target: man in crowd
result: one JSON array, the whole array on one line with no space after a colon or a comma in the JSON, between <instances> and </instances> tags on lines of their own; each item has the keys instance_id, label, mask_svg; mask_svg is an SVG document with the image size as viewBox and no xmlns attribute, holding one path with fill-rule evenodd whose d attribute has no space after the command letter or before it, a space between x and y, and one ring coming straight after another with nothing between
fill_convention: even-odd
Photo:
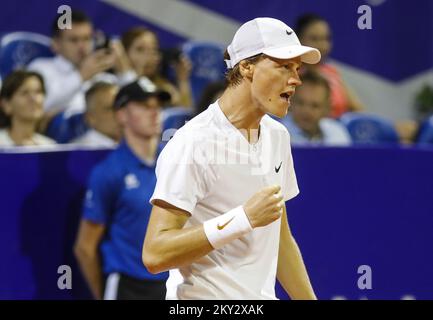
<instances>
[{"instance_id":1,"label":"man in crowd","mask_svg":"<svg viewBox=\"0 0 433 320\"><path fill-rule=\"evenodd\" d=\"M133 72L122 46L120 42L113 42L106 47L94 49L94 30L92 22L84 13L73 10L71 16L71 29L59 29L57 17L52 26L52 48L56 55L52 58L38 58L29 65L27 69L39 72L43 77L46 85L47 95L45 106L45 111L51 113L66 111L71 114L84 111L85 107L85 100L84 93L91 85L92 81L102 80L122 85L132 81L136 78L135 72ZM107 73L111 68L115 73Z\"/></svg>"}]
</instances>

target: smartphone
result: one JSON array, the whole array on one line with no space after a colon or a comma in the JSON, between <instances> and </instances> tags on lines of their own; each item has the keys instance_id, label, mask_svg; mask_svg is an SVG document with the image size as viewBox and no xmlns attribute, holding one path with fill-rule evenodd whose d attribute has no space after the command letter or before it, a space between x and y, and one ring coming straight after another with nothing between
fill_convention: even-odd
<instances>
[{"instance_id":1,"label":"smartphone","mask_svg":"<svg viewBox=\"0 0 433 320\"><path fill-rule=\"evenodd\" d=\"M111 50L110 45L110 38L103 32L99 30L96 33L95 31L94 44L94 50L105 49L108 51L110 51Z\"/></svg>"}]
</instances>

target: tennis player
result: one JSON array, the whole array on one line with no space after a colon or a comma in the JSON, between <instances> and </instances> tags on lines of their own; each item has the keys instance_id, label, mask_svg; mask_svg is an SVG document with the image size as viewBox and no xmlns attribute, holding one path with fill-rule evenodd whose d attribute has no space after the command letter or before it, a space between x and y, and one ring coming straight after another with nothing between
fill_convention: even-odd
<instances>
[{"instance_id":1,"label":"tennis player","mask_svg":"<svg viewBox=\"0 0 433 320\"><path fill-rule=\"evenodd\" d=\"M236 33L225 54L229 86L218 100L180 129L168 143L158 158L156 170L157 182L151 201L153 207L143 247L143 262L150 272L157 273L170 270L170 275L167 281L167 299L276 299L274 286L277 278L292 299L316 299L299 248L291 233L286 214L285 203L299 193L290 147L290 137L286 129L267 114L279 117L285 117L296 89L301 83L298 73L302 63L314 64L320 61L320 54L317 49L301 45L294 31L283 22L270 18L257 18L243 24Z\"/></svg>"}]
</instances>

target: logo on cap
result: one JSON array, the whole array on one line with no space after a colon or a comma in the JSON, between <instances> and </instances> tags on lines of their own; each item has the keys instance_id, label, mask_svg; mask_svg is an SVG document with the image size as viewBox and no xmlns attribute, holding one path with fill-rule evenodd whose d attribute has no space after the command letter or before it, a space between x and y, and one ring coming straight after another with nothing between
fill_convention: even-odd
<instances>
[{"instance_id":1,"label":"logo on cap","mask_svg":"<svg viewBox=\"0 0 433 320\"><path fill-rule=\"evenodd\" d=\"M286 30L286 34L290 36L291 35L293 34L293 31Z\"/></svg>"},{"instance_id":2,"label":"logo on cap","mask_svg":"<svg viewBox=\"0 0 433 320\"><path fill-rule=\"evenodd\" d=\"M148 78L142 77L138 80L138 83L142 89L143 91L148 92L154 92L156 91L156 87L154 83L151 82Z\"/></svg>"}]
</instances>

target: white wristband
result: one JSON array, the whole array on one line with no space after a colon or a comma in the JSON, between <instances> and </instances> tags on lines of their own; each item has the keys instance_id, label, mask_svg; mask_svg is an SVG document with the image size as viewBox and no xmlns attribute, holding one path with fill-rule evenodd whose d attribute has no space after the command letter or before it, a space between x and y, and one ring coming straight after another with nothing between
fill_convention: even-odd
<instances>
[{"instance_id":1,"label":"white wristband","mask_svg":"<svg viewBox=\"0 0 433 320\"><path fill-rule=\"evenodd\" d=\"M214 249L218 249L222 247L226 244L252 231L253 229L244 211L242 206L240 206L234 209L233 209L228 212L217 217L204 222L203 227L204 227L204 231L210 243Z\"/></svg>"}]
</instances>

